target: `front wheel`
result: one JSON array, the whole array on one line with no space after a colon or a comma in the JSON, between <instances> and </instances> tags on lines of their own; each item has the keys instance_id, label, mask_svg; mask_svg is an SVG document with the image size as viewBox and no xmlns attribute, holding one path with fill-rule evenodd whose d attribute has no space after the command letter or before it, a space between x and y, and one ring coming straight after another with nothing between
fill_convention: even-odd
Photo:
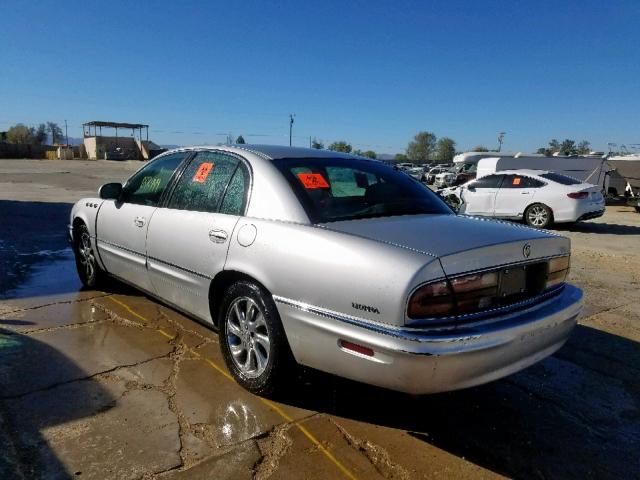
<instances>
[{"instance_id":1,"label":"front wheel","mask_svg":"<svg viewBox=\"0 0 640 480\"><path fill-rule=\"evenodd\" d=\"M75 259L78 275L83 285L88 288L96 288L103 280L104 274L98 265L95 254L91 245L91 239L90 234L86 225L82 224L74 231L74 249Z\"/></svg>"},{"instance_id":2,"label":"front wheel","mask_svg":"<svg viewBox=\"0 0 640 480\"><path fill-rule=\"evenodd\" d=\"M249 281L240 281L233 284L227 291L223 299L219 317L220 335L220 347L227 366L235 380L246 389L257 395L269 395L282 387L287 379L292 379L291 374L295 365L276 307L270 295L261 287Z\"/></svg>"},{"instance_id":3,"label":"front wheel","mask_svg":"<svg viewBox=\"0 0 640 480\"><path fill-rule=\"evenodd\" d=\"M552 212L550 208L543 204L533 204L527 208L524 215L524 219L527 224L532 227L537 228L547 228L551 224L553 220L552 216Z\"/></svg>"}]
</instances>

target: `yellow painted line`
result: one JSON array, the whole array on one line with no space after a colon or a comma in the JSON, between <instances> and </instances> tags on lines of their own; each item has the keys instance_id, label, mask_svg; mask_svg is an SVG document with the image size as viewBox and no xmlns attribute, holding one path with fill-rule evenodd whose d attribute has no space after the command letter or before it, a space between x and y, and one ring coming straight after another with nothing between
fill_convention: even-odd
<instances>
[{"instance_id":1,"label":"yellow painted line","mask_svg":"<svg viewBox=\"0 0 640 480\"><path fill-rule=\"evenodd\" d=\"M310 431L287 414L277 405L269 400L262 397L256 396L260 401L288 422L292 422L305 436L312 443L350 480L358 480L347 467L342 464L327 448L323 446L320 442ZM208 358L202 356L190 347L188 351L198 358L202 358L207 364L227 379L235 383L235 379L224 369ZM130 313L141 320L146 324L150 321L135 311L125 303L111 296L107 297L122 307ZM157 327L157 331L170 339L176 338Z\"/></svg>"}]
</instances>

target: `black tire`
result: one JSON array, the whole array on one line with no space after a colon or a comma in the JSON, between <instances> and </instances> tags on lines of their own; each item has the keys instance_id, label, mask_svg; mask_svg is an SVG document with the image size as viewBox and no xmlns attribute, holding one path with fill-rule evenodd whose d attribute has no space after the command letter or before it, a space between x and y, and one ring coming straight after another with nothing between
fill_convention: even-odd
<instances>
[{"instance_id":1,"label":"black tire","mask_svg":"<svg viewBox=\"0 0 640 480\"><path fill-rule=\"evenodd\" d=\"M99 266L90 241L90 234L85 224L80 224L74 231L74 250L76 266L80 280L85 287L93 289L101 285L104 281L105 274Z\"/></svg>"},{"instance_id":2,"label":"black tire","mask_svg":"<svg viewBox=\"0 0 640 480\"><path fill-rule=\"evenodd\" d=\"M270 294L261 287L250 281L238 281L229 287L222 300L218 322L221 351L228 369L237 382L247 390L255 394L265 396L273 394L282 388L287 380L292 381L294 377L295 361L292 354L276 307ZM264 341L265 336L269 342Z\"/></svg>"},{"instance_id":3,"label":"black tire","mask_svg":"<svg viewBox=\"0 0 640 480\"><path fill-rule=\"evenodd\" d=\"M553 215L551 209L547 206L540 203L530 205L525 211L524 216L524 221L530 226L534 228L548 228L553 222Z\"/></svg>"}]
</instances>

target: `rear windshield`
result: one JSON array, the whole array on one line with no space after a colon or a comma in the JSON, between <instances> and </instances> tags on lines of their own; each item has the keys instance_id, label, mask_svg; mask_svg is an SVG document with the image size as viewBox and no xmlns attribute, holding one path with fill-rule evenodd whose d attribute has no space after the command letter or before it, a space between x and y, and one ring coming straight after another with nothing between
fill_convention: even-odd
<instances>
[{"instance_id":1,"label":"rear windshield","mask_svg":"<svg viewBox=\"0 0 640 480\"><path fill-rule=\"evenodd\" d=\"M555 182L564 185L576 185L582 183L582 182L573 178L553 172L544 173L539 176L544 178Z\"/></svg>"},{"instance_id":2,"label":"rear windshield","mask_svg":"<svg viewBox=\"0 0 640 480\"><path fill-rule=\"evenodd\" d=\"M274 159L274 163L287 179L313 223L322 223L334 221L401 215L432 214L452 214L451 209L435 194L423 185L404 173L396 170L380 162L371 160L351 159L311 158L313 159Z\"/></svg>"}]
</instances>

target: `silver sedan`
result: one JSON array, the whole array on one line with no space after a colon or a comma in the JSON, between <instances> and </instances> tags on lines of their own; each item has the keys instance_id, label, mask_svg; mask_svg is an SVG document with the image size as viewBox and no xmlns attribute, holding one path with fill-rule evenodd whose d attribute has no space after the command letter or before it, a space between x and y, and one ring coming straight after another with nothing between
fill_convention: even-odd
<instances>
[{"instance_id":1,"label":"silver sedan","mask_svg":"<svg viewBox=\"0 0 640 480\"><path fill-rule=\"evenodd\" d=\"M96 287L109 274L218 329L221 349L231 374L248 390L263 395L287 384L296 365L305 365L351 379L396 390L418 394L463 388L494 380L527 367L561 348L572 330L581 309L581 290L564 282L569 269L570 240L550 233L498 222L457 216L432 192L414 179L379 162L328 151L269 146L189 147L168 152L147 163L124 184L103 184L97 198L83 198L73 207L69 225L79 276L87 287Z\"/></svg>"}]
</instances>

